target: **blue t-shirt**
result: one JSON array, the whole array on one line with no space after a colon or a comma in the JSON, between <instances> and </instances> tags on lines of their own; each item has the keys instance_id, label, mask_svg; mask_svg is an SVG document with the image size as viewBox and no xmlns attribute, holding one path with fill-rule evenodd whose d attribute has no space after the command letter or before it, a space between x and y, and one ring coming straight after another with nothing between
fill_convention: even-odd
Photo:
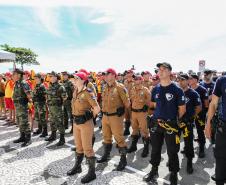
<instances>
[{"instance_id":1,"label":"blue t-shirt","mask_svg":"<svg viewBox=\"0 0 226 185\"><path fill-rule=\"evenodd\" d=\"M204 86L199 85L196 89L193 89L199 94L201 101L203 109L205 107L204 104L205 100L208 100L208 93L206 89L207 88L202 87Z\"/></svg>"},{"instance_id":2,"label":"blue t-shirt","mask_svg":"<svg viewBox=\"0 0 226 185\"><path fill-rule=\"evenodd\" d=\"M185 96L186 107L186 111L185 115L184 115L186 119L188 119L192 118L195 114L195 107L201 105L201 102L199 94L194 90L190 88L188 90L184 92Z\"/></svg>"},{"instance_id":3,"label":"blue t-shirt","mask_svg":"<svg viewBox=\"0 0 226 185\"><path fill-rule=\"evenodd\" d=\"M221 115L222 117L220 118L224 121L226 121L226 76L222 76L224 77L220 77L216 82L214 89L213 94L220 98L220 97L222 98L221 101L222 101L221 105L223 106L221 106L222 112L221 110L222 115Z\"/></svg>"},{"instance_id":4,"label":"blue t-shirt","mask_svg":"<svg viewBox=\"0 0 226 185\"><path fill-rule=\"evenodd\" d=\"M166 121L169 120L176 120L178 115L178 106L186 105L185 104L185 97L183 92L181 88L176 85L175 83L171 83L170 85L166 86L162 86L159 84L153 89L152 94L151 101L156 103L156 107L154 111L153 118L156 119L162 119Z\"/></svg>"},{"instance_id":5,"label":"blue t-shirt","mask_svg":"<svg viewBox=\"0 0 226 185\"><path fill-rule=\"evenodd\" d=\"M200 85L204 87L204 89L205 87L208 93L208 96L211 96L214 88L215 83L213 82L209 83L201 82Z\"/></svg>"}]
</instances>

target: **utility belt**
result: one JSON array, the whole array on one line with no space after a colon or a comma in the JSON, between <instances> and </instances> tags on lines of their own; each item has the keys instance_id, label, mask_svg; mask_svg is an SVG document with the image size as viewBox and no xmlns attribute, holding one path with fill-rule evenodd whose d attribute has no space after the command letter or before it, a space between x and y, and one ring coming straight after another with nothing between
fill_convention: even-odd
<instances>
[{"instance_id":1,"label":"utility belt","mask_svg":"<svg viewBox=\"0 0 226 185\"><path fill-rule=\"evenodd\" d=\"M219 120L217 126L217 131L220 133L226 132L226 121L224 121L220 119Z\"/></svg>"},{"instance_id":2,"label":"utility belt","mask_svg":"<svg viewBox=\"0 0 226 185\"><path fill-rule=\"evenodd\" d=\"M124 107L121 107L117 108L116 112L113 113L103 112L102 113L107 116L114 116L118 115L116 116L121 117L125 112L125 108Z\"/></svg>"},{"instance_id":3,"label":"utility belt","mask_svg":"<svg viewBox=\"0 0 226 185\"><path fill-rule=\"evenodd\" d=\"M28 99L26 98L18 98L20 99L13 100L15 104L18 104L26 106L28 103Z\"/></svg>"},{"instance_id":4,"label":"utility belt","mask_svg":"<svg viewBox=\"0 0 226 185\"><path fill-rule=\"evenodd\" d=\"M93 113L90 111L86 111L84 115L74 116L73 117L73 121L76 122L74 123L78 125L83 124L93 118Z\"/></svg>"},{"instance_id":5,"label":"utility belt","mask_svg":"<svg viewBox=\"0 0 226 185\"><path fill-rule=\"evenodd\" d=\"M203 116L197 115L195 119L199 124L201 126L205 126L205 118Z\"/></svg>"},{"instance_id":6,"label":"utility belt","mask_svg":"<svg viewBox=\"0 0 226 185\"><path fill-rule=\"evenodd\" d=\"M134 112L147 112L148 110L148 106L145 105L142 109L135 109L131 108L131 111Z\"/></svg>"}]
</instances>

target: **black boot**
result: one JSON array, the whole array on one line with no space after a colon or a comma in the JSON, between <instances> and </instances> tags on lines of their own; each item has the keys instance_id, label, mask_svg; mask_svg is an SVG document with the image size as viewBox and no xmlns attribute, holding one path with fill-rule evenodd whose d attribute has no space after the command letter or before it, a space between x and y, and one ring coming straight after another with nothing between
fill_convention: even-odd
<instances>
[{"instance_id":1,"label":"black boot","mask_svg":"<svg viewBox=\"0 0 226 185\"><path fill-rule=\"evenodd\" d=\"M76 151L76 147L71 147L71 151Z\"/></svg>"},{"instance_id":2,"label":"black boot","mask_svg":"<svg viewBox=\"0 0 226 185\"><path fill-rule=\"evenodd\" d=\"M132 135L131 134L132 142L130 146L127 151L129 153L131 153L137 151L137 144L139 137L138 135Z\"/></svg>"},{"instance_id":3,"label":"black boot","mask_svg":"<svg viewBox=\"0 0 226 185\"><path fill-rule=\"evenodd\" d=\"M42 133L42 126L39 125L37 130L34 132L33 131L33 136L34 136L38 135Z\"/></svg>"},{"instance_id":4,"label":"black boot","mask_svg":"<svg viewBox=\"0 0 226 185\"><path fill-rule=\"evenodd\" d=\"M204 144L200 144L199 149L199 158L204 158L205 157L205 153L204 149L205 145Z\"/></svg>"},{"instance_id":5,"label":"black boot","mask_svg":"<svg viewBox=\"0 0 226 185\"><path fill-rule=\"evenodd\" d=\"M26 141L25 140L25 133L23 132L21 132L20 135L21 136L17 139L12 142L14 143L18 143Z\"/></svg>"},{"instance_id":6,"label":"black boot","mask_svg":"<svg viewBox=\"0 0 226 185\"><path fill-rule=\"evenodd\" d=\"M95 168L96 161L96 157L87 157L88 169L89 167L88 173L81 179L81 183L83 184L88 183L95 179L96 179Z\"/></svg>"},{"instance_id":7,"label":"black boot","mask_svg":"<svg viewBox=\"0 0 226 185\"><path fill-rule=\"evenodd\" d=\"M131 123L131 122L127 120L126 122L125 120L125 125L124 136L130 135L130 130L129 130Z\"/></svg>"},{"instance_id":8,"label":"black boot","mask_svg":"<svg viewBox=\"0 0 226 185\"><path fill-rule=\"evenodd\" d=\"M65 144L65 139L64 134L60 134L60 138L58 144L57 142L56 146L61 146Z\"/></svg>"},{"instance_id":9,"label":"black boot","mask_svg":"<svg viewBox=\"0 0 226 185\"><path fill-rule=\"evenodd\" d=\"M177 172L171 172L170 175L170 185L177 185L178 177L177 176Z\"/></svg>"},{"instance_id":10,"label":"black boot","mask_svg":"<svg viewBox=\"0 0 226 185\"><path fill-rule=\"evenodd\" d=\"M30 134L25 134L25 140L21 145L21 147L25 147L31 144L31 134L29 133Z\"/></svg>"},{"instance_id":11,"label":"black boot","mask_svg":"<svg viewBox=\"0 0 226 185\"><path fill-rule=\"evenodd\" d=\"M192 174L193 173L193 169L192 158L188 158L187 161L187 172L188 174Z\"/></svg>"},{"instance_id":12,"label":"black boot","mask_svg":"<svg viewBox=\"0 0 226 185\"><path fill-rule=\"evenodd\" d=\"M143 158L147 157L149 153L149 136L148 138L144 138L143 136L142 140L143 139L144 146L141 156Z\"/></svg>"},{"instance_id":13,"label":"black boot","mask_svg":"<svg viewBox=\"0 0 226 185\"><path fill-rule=\"evenodd\" d=\"M96 161L98 162L96 163L100 163L107 162L109 160L111 149L112 151L112 144L105 144L104 142L104 153L102 157Z\"/></svg>"},{"instance_id":14,"label":"black boot","mask_svg":"<svg viewBox=\"0 0 226 185\"><path fill-rule=\"evenodd\" d=\"M119 152L121 157L120 160L120 161L116 169L116 171L120 171L124 170L127 164L126 156L127 152L127 148L125 147L121 148L119 148Z\"/></svg>"},{"instance_id":15,"label":"black boot","mask_svg":"<svg viewBox=\"0 0 226 185\"><path fill-rule=\"evenodd\" d=\"M159 176L158 171L158 167L156 167L152 166L152 168L150 172L146 175L143 177L143 181L148 182L152 181L156 181Z\"/></svg>"},{"instance_id":16,"label":"black boot","mask_svg":"<svg viewBox=\"0 0 226 185\"><path fill-rule=\"evenodd\" d=\"M92 140L92 148L94 146L95 140L96 140L95 135L93 135Z\"/></svg>"},{"instance_id":17,"label":"black boot","mask_svg":"<svg viewBox=\"0 0 226 185\"><path fill-rule=\"evenodd\" d=\"M47 127L44 127L42 133L39 137L44 137L48 136Z\"/></svg>"},{"instance_id":18,"label":"black boot","mask_svg":"<svg viewBox=\"0 0 226 185\"><path fill-rule=\"evenodd\" d=\"M220 185L221 185L222 182L222 185L223 185L224 185L225 182L226 184L226 177L225 180L221 181L217 180L215 174L211 176L211 179L216 182L217 185ZM218 183L219 183L219 184L218 184Z\"/></svg>"},{"instance_id":19,"label":"black boot","mask_svg":"<svg viewBox=\"0 0 226 185\"><path fill-rule=\"evenodd\" d=\"M56 131L52 131L51 135L49 136L51 137L46 138L45 141L50 141L48 142L56 140Z\"/></svg>"},{"instance_id":20,"label":"black boot","mask_svg":"<svg viewBox=\"0 0 226 185\"><path fill-rule=\"evenodd\" d=\"M76 157L77 156L75 160L75 164L73 168L67 172L68 177L69 176L74 175L78 173L81 173L82 171L81 164L83 160L84 156L84 154L80 154L76 153Z\"/></svg>"}]
</instances>

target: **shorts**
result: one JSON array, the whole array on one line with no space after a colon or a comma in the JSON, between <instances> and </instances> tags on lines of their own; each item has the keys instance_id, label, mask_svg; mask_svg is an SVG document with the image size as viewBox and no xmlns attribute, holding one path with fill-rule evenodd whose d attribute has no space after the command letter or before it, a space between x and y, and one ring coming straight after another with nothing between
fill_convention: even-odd
<instances>
[{"instance_id":1,"label":"shorts","mask_svg":"<svg viewBox=\"0 0 226 185\"><path fill-rule=\"evenodd\" d=\"M13 110L15 109L14 104L12 98L5 98L5 105L6 109Z\"/></svg>"}]
</instances>

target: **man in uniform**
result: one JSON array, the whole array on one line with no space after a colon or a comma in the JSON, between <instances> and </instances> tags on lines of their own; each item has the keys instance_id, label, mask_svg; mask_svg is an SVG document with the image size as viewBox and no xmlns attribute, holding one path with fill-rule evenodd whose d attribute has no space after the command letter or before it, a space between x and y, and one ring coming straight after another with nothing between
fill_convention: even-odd
<instances>
[{"instance_id":1,"label":"man in uniform","mask_svg":"<svg viewBox=\"0 0 226 185\"><path fill-rule=\"evenodd\" d=\"M226 184L226 76L221 76L216 82L212 97L212 100L210 104L207 119L205 130L206 137L209 139L211 138L211 121L217 109L218 105L219 99L222 98L221 107L222 105L222 114L218 123L217 126L215 150L216 167L215 168L215 174L216 175L211 178L216 181L216 185L224 185L225 182Z\"/></svg>"},{"instance_id":2,"label":"man in uniform","mask_svg":"<svg viewBox=\"0 0 226 185\"><path fill-rule=\"evenodd\" d=\"M65 141L64 135L65 133L65 129L63 123L63 104L64 102L67 98L67 94L65 88L58 82L59 78L58 74L56 72L52 71L49 75L50 79L50 83L49 87L47 91L47 102L49 109L50 119L51 133L50 137L49 137L44 140L48 141L52 141L56 140L56 131L59 130L60 135L60 139L58 143L57 142L57 146L61 146L64 145Z\"/></svg>"},{"instance_id":3,"label":"man in uniform","mask_svg":"<svg viewBox=\"0 0 226 185\"><path fill-rule=\"evenodd\" d=\"M23 142L21 146L23 147L28 146L31 142L31 131L30 126L28 122L28 102L31 102L31 90L29 86L26 81L23 80L23 71L22 71L19 69L15 69L13 73L13 79L15 82L13 97L12 96L13 99L16 111L16 120L19 126L20 136L20 137L12 142L17 143Z\"/></svg>"},{"instance_id":4,"label":"man in uniform","mask_svg":"<svg viewBox=\"0 0 226 185\"><path fill-rule=\"evenodd\" d=\"M37 135L41 134L40 137L45 137L48 135L47 128L46 111L46 89L42 82L42 79L41 74L37 73L34 77L36 84L32 94L32 98L34 105L35 114L34 117L35 120L38 124L38 128L33 134L33 135Z\"/></svg>"},{"instance_id":5,"label":"man in uniform","mask_svg":"<svg viewBox=\"0 0 226 185\"><path fill-rule=\"evenodd\" d=\"M67 99L68 100L65 100L63 105L64 111L64 125L65 129L68 129L68 119L70 120L71 128L70 134L71 133L73 133L73 120L72 111L71 102L73 94L74 88L73 84L72 83L69 79L69 75L68 72L64 71L66 72L62 72L63 77L62 84L64 87L66 91L68 96Z\"/></svg>"},{"instance_id":6,"label":"man in uniform","mask_svg":"<svg viewBox=\"0 0 226 185\"><path fill-rule=\"evenodd\" d=\"M134 86L134 82L133 78L134 74L133 70L129 70L127 71L126 72L126 80L124 81L124 85L126 88L129 94L130 94L130 92L133 86ZM125 125L124 136L130 135L130 131L129 128L130 130L131 120L131 107L127 108L125 110Z\"/></svg>"},{"instance_id":7,"label":"man in uniform","mask_svg":"<svg viewBox=\"0 0 226 185\"><path fill-rule=\"evenodd\" d=\"M193 127L194 119L198 114L201 110L201 101L198 93L189 87L188 82L189 76L186 74L180 74L180 76L178 78L180 87L181 87L184 92L185 96L186 108L186 112L180 121L179 127L180 127L183 133L184 142L185 144L185 148L184 152L187 158L187 172L188 174L192 174L193 173L193 169L192 160L194 158L194 154L193 137L194 139L193 132Z\"/></svg>"},{"instance_id":8,"label":"man in uniform","mask_svg":"<svg viewBox=\"0 0 226 185\"><path fill-rule=\"evenodd\" d=\"M145 71L141 73L142 76L144 80L143 79L143 83L144 87L148 88L150 91L152 87L151 75L152 76L150 72L149 71Z\"/></svg>"},{"instance_id":9,"label":"man in uniform","mask_svg":"<svg viewBox=\"0 0 226 185\"><path fill-rule=\"evenodd\" d=\"M151 129L150 138L152 147L150 164L152 164L152 170L142 179L146 182L155 180L158 176L158 167L160 163L161 159L161 151L164 140L165 139L169 161L170 181L171 185L177 185L177 174L179 170L179 164L178 153L180 148L180 144L178 124L177 120L182 118L186 110L185 103L185 99L183 91L173 82L170 79L172 68L169 63L157 63L158 70L158 74L160 79L160 83L153 89L152 93L151 102L150 106L155 108L153 116L151 120L150 131Z\"/></svg>"},{"instance_id":10,"label":"man in uniform","mask_svg":"<svg viewBox=\"0 0 226 185\"><path fill-rule=\"evenodd\" d=\"M104 149L104 153L102 157L98 160L96 161L99 163L106 162L109 158L112 147L112 135L113 135L115 139L119 149L119 152L121 156L119 164L116 169L116 170L120 171L124 170L124 169L127 164L126 155L127 151L127 147L124 136L123 135L123 124L125 109L130 107L130 102L127 90L126 89L123 84L118 83L116 80L116 76L117 74L115 70L110 68L106 72L105 81L106 79L107 84L102 94L102 110L103 114L102 125Z\"/></svg>"},{"instance_id":11,"label":"man in uniform","mask_svg":"<svg viewBox=\"0 0 226 185\"><path fill-rule=\"evenodd\" d=\"M205 125L206 114L207 112L209 103L208 94L207 90L205 88L198 84L199 80L199 78L197 74L191 74L189 78L189 84L193 90L195 90L199 94L202 104L202 110L197 116L195 120L196 127L198 135L199 151L199 158L204 158L205 156L205 145L206 141L204 133Z\"/></svg>"},{"instance_id":12,"label":"man in uniform","mask_svg":"<svg viewBox=\"0 0 226 185\"><path fill-rule=\"evenodd\" d=\"M140 130L142 137L144 145L144 148L141 157L147 157L147 156L149 152L149 133L147 125L147 116L148 106L150 103L150 92L148 88L143 86L143 80L144 80L142 76L137 75L134 79L135 81L135 86L132 88L130 96L131 103L132 119L132 127L133 131L131 136L132 140L132 143L128 150L128 153L131 153L137 150L137 144L139 137L139 130Z\"/></svg>"}]
</instances>

